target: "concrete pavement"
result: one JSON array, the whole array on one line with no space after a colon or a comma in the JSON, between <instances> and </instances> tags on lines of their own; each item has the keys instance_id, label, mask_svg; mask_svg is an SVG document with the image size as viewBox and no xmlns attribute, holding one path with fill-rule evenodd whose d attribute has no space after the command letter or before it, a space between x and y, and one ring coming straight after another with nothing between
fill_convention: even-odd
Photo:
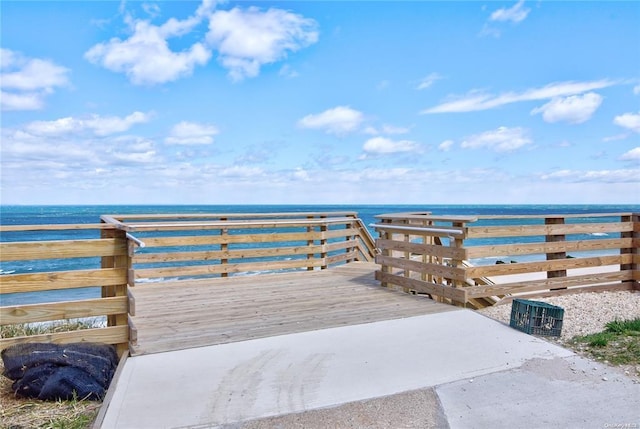
<instances>
[{"instance_id":1,"label":"concrete pavement","mask_svg":"<svg viewBox=\"0 0 640 429\"><path fill-rule=\"evenodd\" d=\"M550 342L522 333L470 310L460 310L422 316L293 334L234 343L128 358L117 383L102 424L103 428L292 428L361 428L438 427L465 428L503 427L577 427L640 427L640 385L612 369L598 365Z\"/></svg>"}]
</instances>

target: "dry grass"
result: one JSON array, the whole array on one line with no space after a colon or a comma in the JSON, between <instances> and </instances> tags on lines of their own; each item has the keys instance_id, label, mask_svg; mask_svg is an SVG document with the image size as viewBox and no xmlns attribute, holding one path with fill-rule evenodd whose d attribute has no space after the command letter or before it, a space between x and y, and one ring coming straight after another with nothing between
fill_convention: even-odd
<instances>
[{"instance_id":1,"label":"dry grass","mask_svg":"<svg viewBox=\"0 0 640 429\"><path fill-rule=\"evenodd\" d=\"M64 401L42 401L34 399L16 397L11 388L12 381L6 377L0 376L0 429L25 429L29 428L50 429L83 429L90 428L101 406L101 402L76 400ZM3 326L0 330L1 337L5 338L92 328L104 322L101 320L85 319L46 324L13 325ZM0 360L0 372L4 372L4 366Z\"/></svg>"},{"instance_id":2,"label":"dry grass","mask_svg":"<svg viewBox=\"0 0 640 429\"><path fill-rule=\"evenodd\" d=\"M98 413L101 403L94 401L81 401L77 400L67 401L43 401L16 397L11 389L12 381L5 377L1 377L0 382L0 429L29 429L33 428L50 429L74 429L89 428ZM5 369L0 363L0 370Z\"/></svg>"}]
</instances>

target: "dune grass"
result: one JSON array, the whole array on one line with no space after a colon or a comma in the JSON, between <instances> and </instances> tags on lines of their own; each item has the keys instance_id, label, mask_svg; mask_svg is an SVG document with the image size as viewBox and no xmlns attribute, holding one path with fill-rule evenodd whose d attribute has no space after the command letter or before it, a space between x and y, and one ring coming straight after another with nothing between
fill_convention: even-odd
<instances>
[{"instance_id":1,"label":"dune grass","mask_svg":"<svg viewBox=\"0 0 640 429\"><path fill-rule=\"evenodd\" d=\"M606 329L598 333L577 337L570 341L569 345L575 347L582 352L597 360L609 363L613 365L623 365L640 366L640 318L630 320L613 321L606 324Z\"/></svg>"}]
</instances>

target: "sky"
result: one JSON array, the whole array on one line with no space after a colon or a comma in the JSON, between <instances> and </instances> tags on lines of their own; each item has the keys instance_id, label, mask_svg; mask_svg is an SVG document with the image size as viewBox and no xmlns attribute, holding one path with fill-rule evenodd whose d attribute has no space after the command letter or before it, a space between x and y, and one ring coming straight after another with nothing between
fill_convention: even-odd
<instances>
[{"instance_id":1,"label":"sky","mask_svg":"<svg viewBox=\"0 0 640 429\"><path fill-rule=\"evenodd\" d=\"M280 1L5 1L0 2L1 204L615 204L640 204L640 2L476 1Z\"/></svg>"}]
</instances>

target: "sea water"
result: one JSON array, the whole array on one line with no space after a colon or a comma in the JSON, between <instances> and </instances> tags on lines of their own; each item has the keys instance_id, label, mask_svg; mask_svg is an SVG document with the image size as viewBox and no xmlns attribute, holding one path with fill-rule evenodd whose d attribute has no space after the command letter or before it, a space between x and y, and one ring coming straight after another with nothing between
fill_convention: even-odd
<instances>
[{"instance_id":1,"label":"sea water","mask_svg":"<svg viewBox=\"0 0 640 429\"><path fill-rule=\"evenodd\" d=\"M377 215L401 212L430 212L435 215L467 215L471 216L498 215L502 216L519 215L578 214L631 212L640 212L640 205L426 205L419 205L175 205L132 205L70 206L0 206L0 225L75 224L92 224L99 223L101 215L209 213L255 213L355 211L374 237L378 237L373 226ZM9 261L0 263L0 283L3 275L25 273L81 269L99 266L99 258L74 258L31 261ZM40 302L87 299L100 296L100 289L94 287L68 290L32 293L0 294L0 306L21 305ZM0 242L98 238L96 231L86 230L52 231L6 232L0 234ZM522 220L499 219L478 221L472 225L521 223ZM509 244L509 238L494 239L466 243L470 244ZM485 261L471 261L478 264L495 263L498 258L485 258ZM518 237L518 242L539 239L534 237ZM597 218L590 221L617 221L618 219ZM534 257L520 256L518 262ZM589 237L575 237L582 240Z\"/></svg>"}]
</instances>

